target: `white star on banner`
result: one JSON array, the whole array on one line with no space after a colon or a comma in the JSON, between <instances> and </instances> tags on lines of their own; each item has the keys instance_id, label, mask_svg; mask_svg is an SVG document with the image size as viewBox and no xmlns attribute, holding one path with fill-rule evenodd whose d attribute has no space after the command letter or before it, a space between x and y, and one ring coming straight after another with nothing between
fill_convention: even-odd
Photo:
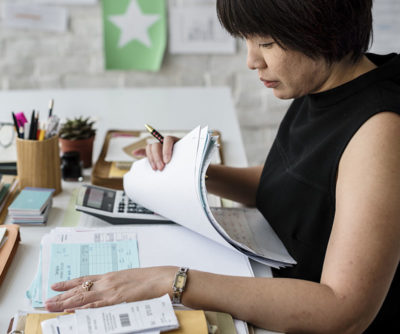
<instances>
[{"instance_id":1,"label":"white star on banner","mask_svg":"<svg viewBox=\"0 0 400 334\"><path fill-rule=\"evenodd\" d=\"M151 41L148 34L148 29L156 22L160 19L160 15L154 14L143 14L140 9L137 0L132 0L129 5L127 10L125 14L119 15L114 15L107 18L114 24L121 29L121 33L119 43L119 48L123 47L130 42L134 40L138 40L146 46L150 48L151 46Z\"/></svg>"}]
</instances>

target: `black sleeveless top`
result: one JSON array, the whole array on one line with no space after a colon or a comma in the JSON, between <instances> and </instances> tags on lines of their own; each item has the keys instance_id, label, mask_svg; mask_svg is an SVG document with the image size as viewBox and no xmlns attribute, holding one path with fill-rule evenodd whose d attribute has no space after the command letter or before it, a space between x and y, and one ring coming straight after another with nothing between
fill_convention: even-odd
<instances>
[{"instance_id":1,"label":"black sleeveless top","mask_svg":"<svg viewBox=\"0 0 400 334\"><path fill-rule=\"evenodd\" d=\"M325 253L333 222L335 211L336 178L339 161L346 146L358 129L371 117L379 112L390 111L400 114L400 55L393 54L382 56L367 54L368 58L379 67L347 83L328 91L310 95L294 100L281 124L276 138L267 158L262 174L257 194L257 207L269 222L297 262L293 267L273 271L275 277L286 277L303 279L319 282ZM385 324L394 332L400 332L400 275L398 267L388 295L378 315L365 333L382 333Z\"/></svg>"}]
</instances>

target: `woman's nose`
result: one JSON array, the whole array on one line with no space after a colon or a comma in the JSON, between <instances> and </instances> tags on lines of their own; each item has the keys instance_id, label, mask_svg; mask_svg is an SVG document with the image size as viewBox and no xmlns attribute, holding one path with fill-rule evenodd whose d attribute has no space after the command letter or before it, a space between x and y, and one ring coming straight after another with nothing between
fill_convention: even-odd
<instances>
[{"instance_id":1,"label":"woman's nose","mask_svg":"<svg viewBox=\"0 0 400 334\"><path fill-rule=\"evenodd\" d=\"M267 66L265 61L261 54L260 49L258 45L254 45L254 43L247 41L247 65L249 69L254 70L262 68L264 68Z\"/></svg>"}]
</instances>

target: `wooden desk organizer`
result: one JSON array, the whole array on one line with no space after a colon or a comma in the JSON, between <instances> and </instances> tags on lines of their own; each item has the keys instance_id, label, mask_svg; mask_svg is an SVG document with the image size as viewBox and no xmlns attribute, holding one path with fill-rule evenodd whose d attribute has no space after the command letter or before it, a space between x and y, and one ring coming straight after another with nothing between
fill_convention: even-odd
<instances>
[{"instance_id":1,"label":"wooden desk organizer","mask_svg":"<svg viewBox=\"0 0 400 334\"><path fill-rule=\"evenodd\" d=\"M58 194L61 190L61 178L60 155L59 149L58 136L54 136L50 138L42 141L34 140L26 140L17 138L16 144L17 152L17 170L20 189L27 187L36 187L51 188L55 189L54 195Z\"/></svg>"}]
</instances>

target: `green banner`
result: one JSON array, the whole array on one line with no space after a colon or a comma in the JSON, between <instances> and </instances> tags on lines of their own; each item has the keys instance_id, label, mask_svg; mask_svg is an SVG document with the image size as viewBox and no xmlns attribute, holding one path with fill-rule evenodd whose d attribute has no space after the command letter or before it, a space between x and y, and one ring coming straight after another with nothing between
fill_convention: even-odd
<instances>
[{"instance_id":1,"label":"green banner","mask_svg":"<svg viewBox=\"0 0 400 334\"><path fill-rule=\"evenodd\" d=\"M142 70L157 71L160 69L166 45L167 36L166 19L166 7L165 0L102 0L103 10L105 61L106 69L133 70Z\"/></svg>"}]
</instances>

